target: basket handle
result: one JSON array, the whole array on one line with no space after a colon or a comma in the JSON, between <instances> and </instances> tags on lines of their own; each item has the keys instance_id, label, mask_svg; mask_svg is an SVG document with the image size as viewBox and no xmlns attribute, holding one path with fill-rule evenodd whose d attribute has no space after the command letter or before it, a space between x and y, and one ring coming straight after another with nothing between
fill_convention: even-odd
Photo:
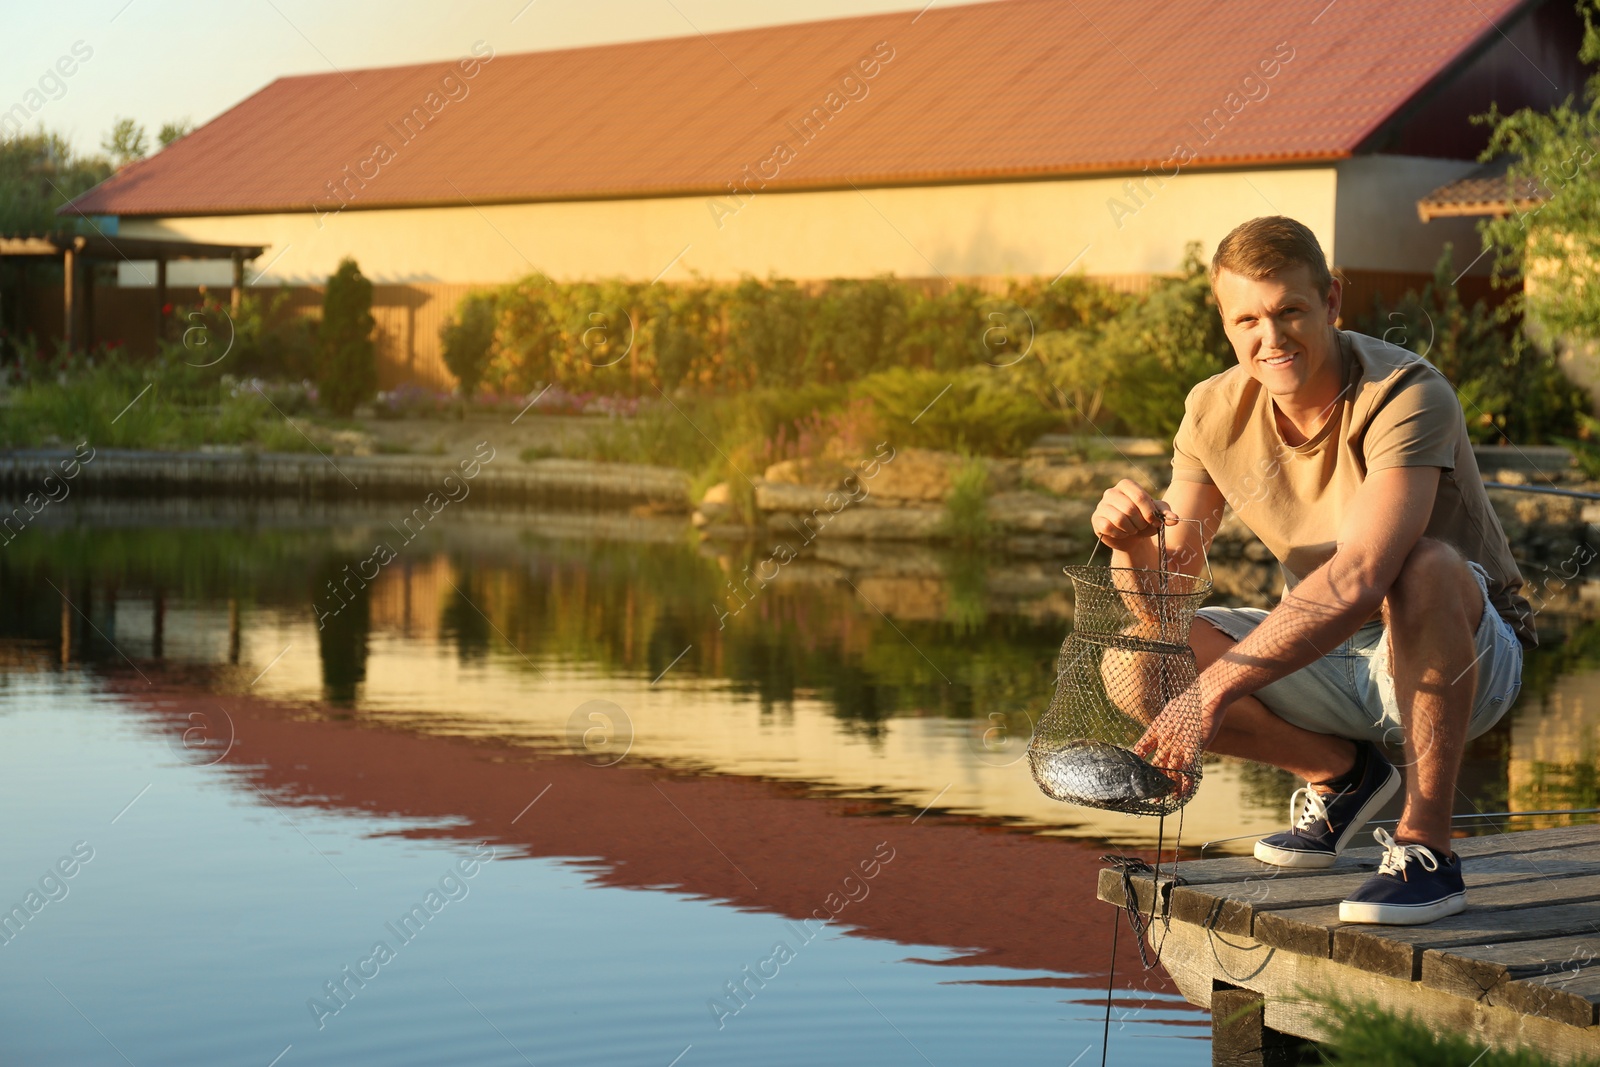
<instances>
[{"instance_id":1,"label":"basket handle","mask_svg":"<svg viewBox=\"0 0 1600 1067\"><path fill-rule=\"evenodd\" d=\"M1206 548L1202 520L1195 518L1181 518L1177 521L1194 523L1200 528L1202 555L1206 580L1214 585L1214 576L1209 559L1209 554ZM1166 525L1163 521L1157 528L1158 570L1164 570L1166 562L1165 549L1165 531ZM1094 558L1103 543L1097 536L1085 565L1092 564Z\"/></svg>"}]
</instances>

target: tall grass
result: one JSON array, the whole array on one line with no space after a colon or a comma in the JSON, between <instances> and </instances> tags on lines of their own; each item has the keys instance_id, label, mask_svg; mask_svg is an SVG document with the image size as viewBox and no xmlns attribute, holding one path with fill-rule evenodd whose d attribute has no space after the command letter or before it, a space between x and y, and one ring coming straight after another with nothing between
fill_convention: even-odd
<instances>
[{"instance_id":1,"label":"tall grass","mask_svg":"<svg viewBox=\"0 0 1600 1067\"><path fill-rule=\"evenodd\" d=\"M974 548L980 546L993 532L993 525L989 518L987 504L987 467L981 460L969 459L955 474L950 492L945 500L944 531L956 546L962 548Z\"/></svg>"},{"instance_id":2,"label":"tall grass","mask_svg":"<svg viewBox=\"0 0 1600 1067\"><path fill-rule=\"evenodd\" d=\"M1383 1010L1375 1002L1360 1000L1347 1001L1320 996L1311 998L1332 1013L1324 1023L1323 1055L1326 1062L1343 1067L1414 1067L1554 1067L1557 1061L1534 1048L1492 1049L1458 1031L1436 1028L1408 1013L1402 1016ZM1569 1062L1575 1067L1598 1067L1600 1059L1587 1057Z\"/></svg>"},{"instance_id":3,"label":"tall grass","mask_svg":"<svg viewBox=\"0 0 1600 1067\"><path fill-rule=\"evenodd\" d=\"M176 353L168 352L153 361L139 362L115 359L80 360L54 378L40 378L18 384L6 393L0 421L0 445L11 447L67 446L85 442L96 448L193 448L205 444L252 445L266 451L305 451L311 447L304 437L260 395L245 390L235 395L217 372L188 366Z\"/></svg>"}]
</instances>

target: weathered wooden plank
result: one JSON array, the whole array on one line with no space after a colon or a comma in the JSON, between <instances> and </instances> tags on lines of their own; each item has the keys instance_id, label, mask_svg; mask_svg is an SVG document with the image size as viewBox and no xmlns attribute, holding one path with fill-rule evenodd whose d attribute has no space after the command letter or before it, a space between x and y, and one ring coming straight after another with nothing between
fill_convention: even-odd
<instances>
[{"instance_id":1,"label":"weathered wooden plank","mask_svg":"<svg viewBox=\"0 0 1600 1067\"><path fill-rule=\"evenodd\" d=\"M1256 878L1264 871L1279 871L1281 877L1288 880L1326 875L1331 870L1351 869L1362 863L1368 863L1375 866L1381 857L1381 850L1373 845L1345 850L1333 868L1317 870L1276 867L1256 861L1252 856L1235 856L1201 860L1183 860L1178 865L1179 873L1188 884L1222 884Z\"/></svg>"},{"instance_id":2,"label":"weathered wooden plank","mask_svg":"<svg viewBox=\"0 0 1600 1067\"><path fill-rule=\"evenodd\" d=\"M1211 993L1212 1031L1212 1067L1294 1067L1306 1061L1307 1043L1302 1039L1273 1030L1264 1024L1264 1006L1261 994L1248 990L1219 985Z\"/></svg>"},{"instance_id":3,"label":"weathered wooden plank","mask_svg":"<svg viewBox=\"0 0 1600 1067\"><path fill-rule=\"evenodd\" d=\"M1100 900L1121 907L1127 907L1127 900L1122 872L1109 868L1098 871L1097 895ZM1131 882L1139 910L1147 914L1151 911L1154 883L1150 874L1134 875ZM1157 909L1157 915L1164 914L1172 885L1171 878L1164 874L1161 881L1160 903Z\"/></svg>"},{"instance_id":4,"label":"weathered wooden plank","mask_svg":"<svg viewBox=\"0 0 1600 1067\"><path fill-rule=\"evenodd\" d=\"M1424 926L1399 927L1356 924L1338 926L1332 930L1332 958L1342 963L1396 977L1415 979L1420 977L1421 954L1428 949L1535 939L1558 933L1595 929L1600 923L1600 878L1589 877L1485 887L1469 898L1471 905L1467 911ZM1535 886L1541 886L1540 903L1530 905L1525 894ZM1337 907L1328 909L1337 922Z\"/></svg>"},{"instance_id":5,"label":"weathered wooden plank","mask_svg":"<svg viewBox=\"0 0 1600 1067\"><path fill-rule=\"evenodd\" d=\"M1451 850L1464 857L1483 856L1511 851L1524 852L1541 852L1600 843L1600 825L1584 825L1537 830L1509 831L1455 839Z\"/></svg>"},{"instance_id":6,"label":"weathered wooden plank","mask_svg":"<svg viewBox=\"0 0 1600 1067\"><path fill-rule=\"evenodd\" d=\"M1291 909L1280 912L1263 912L1254 916L1251 936L1267 946L1292 953L1322 958L1332 957L1332 929L1339 925L1337 904L1325 904L1311 907Z\"/></svg>"},{"instance_id":7,"label":"weathered wooden plank","mask_svg":"<svg viewBox=\"0 0 1600 1067\"><path fill-rule=\"evenodd\" d=\"M1600 993L1600 921L1595 929L1581 934L1499 944L1475 945L1450 950L1430 949L1423 953L1421 983L1451 993L1580 1026L1594 1025Z\"/></svg>"},{"instance_id":8,"label":"weathered wooden plank","mask_svg":"<svg viewBox=\"0 0 1600 1067\"><path fill-rule=\"evenodd\" d=\"M1501 994L1502 1002L1508 1007L1528 1015L1554 1019L1559 1021L1583 1019L1587 1008L1591 1026L1600 1015L1600 968L1589 967L1573 972L1563 970L1547 975L1518 980L1508 983ZM1594 1040L1600 1046L1600 1034Z\"/></svg>"},{"instance_id":9,"label":"weathered wooden plank","mask_svg":"<svg viewBox=\"0 0 1600 1067\"><path fill-rule=\"evenodd\" d=\"M1272 947L1305 954L1329 957L1334 951L1333 929L1339 926L1336 905L1376 867L1381 849L1348 850L1333 867L1312 871L1274 867L1245 856L1179 863L1180 887L1165 886L1156 913L1230 933L1250 933ZM1465 874L1472 906L1529 907L1588 898L1561 884L1569 878L1600 874L1600 826L1581 826L1458 839L1454 849L1467 860ZM1101 872L1099 898L1122 906L1125 902L1120 872ZM1150 913L1152 902L1151 874L1135 875L1132 881L1140 910ZM1420 964L1419 954L1396 948L1382 966L1398 968L1409 955L1413 975ZM1528 893L1502 893L1480 900L1484 889L1528 882Z\"/></svg>"},{"instance_id":10,"label":"weathered wooden plank","mask_svg":"<svg viewBox=\"0 0 1600 1067\"><path fill-rule=\"evenodd\" d=\"M1180 862L1177 867L1180 878L1188 886L1217 885L1258 880L1266 873L1285 883L1355 871L1375 869L1383 851L1374 845L1345 850L1333 867L1317 870L1283 868L1261 863L1250 856L1233 856ZM1600 825L1492 834L1477 837L1456 839L1452 850L1473 861L1470 866L1475 869L1489 869L1482 865L1490 856L1523 855L1530 864L1547 869L1555 860L1540 854L1588 847L1600 847Z\"/></svg>"},{"instance_id":11,"label":"weathered wooden plank","mask_svg":"<svg viewBox=\"0 0 1600 1067\"><path fill-rule=\"evenodd\" d=\"M1327 869L1317 878L1280 879L1275 872L1283 869L1265 867L1255 880L1198 885L1185 883L1170 891L1169 910L1174 920L1196 923L1229 933L1252 933L1254 919L1263 912L1336 904L1360 886L1372 870L1348 871L1344 866ZM1465 866L1464 875L1469 891L1481 887L1550 878L1600 874L1600 844L1532 856L1518 851L1477 857ZM1180 864L1180 875L1187 877Z\"/></svg>"},{"instance_id":12,"label":"weathered wooden plank","mask_svg":"<svg viewBox=\"0 0 1600 1067\"><path fill-rule=\"evenodd\" d=\"M1515 897L1539 881L1518 881L1505 886L1489 886L1469 895L1467 911L1424 926L1376 926L1363 923L1340 923L1338 903L1257 914L1250 935L1277 949L1336 960L1381 974L1413 979L1421 974L1421 953L1429 949L1539 936L1591 920L1600 920L1600 901L1595 900L1595 880L1586 880L1587 885L1572 889L1564 904L1548 897L1536 902Z\"/></svg>"},{"instance_id":13,"label":"weathered wooden plank","mask_svg":"<svg viewBox=\"0 0 1600 1067\"><path fill-rule=\"evenodd\" d=\"M1558 1063L1593 1056L1600 1045L1600 1032L1596 1028L1571 1026L1546 1017L1522 1013L1500 1004L1484 1004L1417 983L1363 971L1325 959L1274 950L1253 939L1208 931L1192 925L1174 923L1163 947L1162 961L1190 1002L1207 1006L1216 982L1254 990L1265 997L1264 1024L1275 1030L1315 1040L1326 1036L1318 1027L1326 1012L1319 1004L1306 998L1306 991L1336 992L1346 1000L1375 1000L1381 1009L1403 1015L1410 1012L1436 1029L1455 1031L1500 1048L1535 1047Z\"/></svg>"}]
</instances>

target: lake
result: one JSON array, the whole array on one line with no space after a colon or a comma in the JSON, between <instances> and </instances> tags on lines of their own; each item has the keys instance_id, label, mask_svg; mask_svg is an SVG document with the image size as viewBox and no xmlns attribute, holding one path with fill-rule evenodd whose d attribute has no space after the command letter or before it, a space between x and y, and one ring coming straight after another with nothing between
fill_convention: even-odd
<instances>
[{"instance_id":1,"label":"lake","mask_svg":"<svg viewBox=\"0 0 1600 1067\"><path fill-rule=\"evenodd\" d=\"M752 595L730 585L762 547L701 544L681 518L466 507L405 542L382 507L332 510L308 503L70 501L0 549L0 743L6 751L3 906L19 905L0 942L6 1062L97 1064L718 1064L1096 1062L1101 1056L1114 911L1093 899L1103 853L1152 849L1157 821L1066 807L1038 793L1024 757L1029 728L1050 697L1055 655L1071 623L1060 563L1024 567L913 548L797 560ZM1529 563L1545 644L1530 658L1520 705L1468 752L1460 812L1596 807L1600 631L1584 579L1557 559ZM1108 1060L1121 1064L1208 1064L1210 1017L1182 1000L1159 969L1144 971L1125 926L1118 941ZM1281 829L1294 780L1269 769L1214 759L1181 827L1186 859L1205 842ZM1485 821L1481 829L1553 825L1564 816ZM1204 851L1248 851L1249 836Z\"/></svg>"}]
</instances>

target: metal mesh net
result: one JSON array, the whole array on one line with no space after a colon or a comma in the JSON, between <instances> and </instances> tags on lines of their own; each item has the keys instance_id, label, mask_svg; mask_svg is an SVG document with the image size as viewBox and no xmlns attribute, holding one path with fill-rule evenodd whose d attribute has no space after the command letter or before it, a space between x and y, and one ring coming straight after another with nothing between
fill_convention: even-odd
<instances>
[{"instance_id":1,"label":"metal mesh net","mask_svg":"<svg viewBox=\"0 0 1600 1067\"><path fill-rule=\"evenodd\" d=\"M1201 776L1201 709L1192 685L1197 678L1196 661L1187 643L1190 623L1211 590L1211 579L1171 571L1084 565L1063 568L1075 587L1074 628L1064 642L1058 660L1055 693L1030 742L1029 753L1033 776L1043 792L1056 799L1080 805L1136 814L1166 815L1183 806L1194 793ZM1130 749L1162 712L1166 749L1176 746L1194 754L1181 765L1165 765L1172 757L1155 756L1159 764L1136 756ZM1166 561L1164 531L1158 526L1158 559Z\"/></svg>"}]
</instances>

